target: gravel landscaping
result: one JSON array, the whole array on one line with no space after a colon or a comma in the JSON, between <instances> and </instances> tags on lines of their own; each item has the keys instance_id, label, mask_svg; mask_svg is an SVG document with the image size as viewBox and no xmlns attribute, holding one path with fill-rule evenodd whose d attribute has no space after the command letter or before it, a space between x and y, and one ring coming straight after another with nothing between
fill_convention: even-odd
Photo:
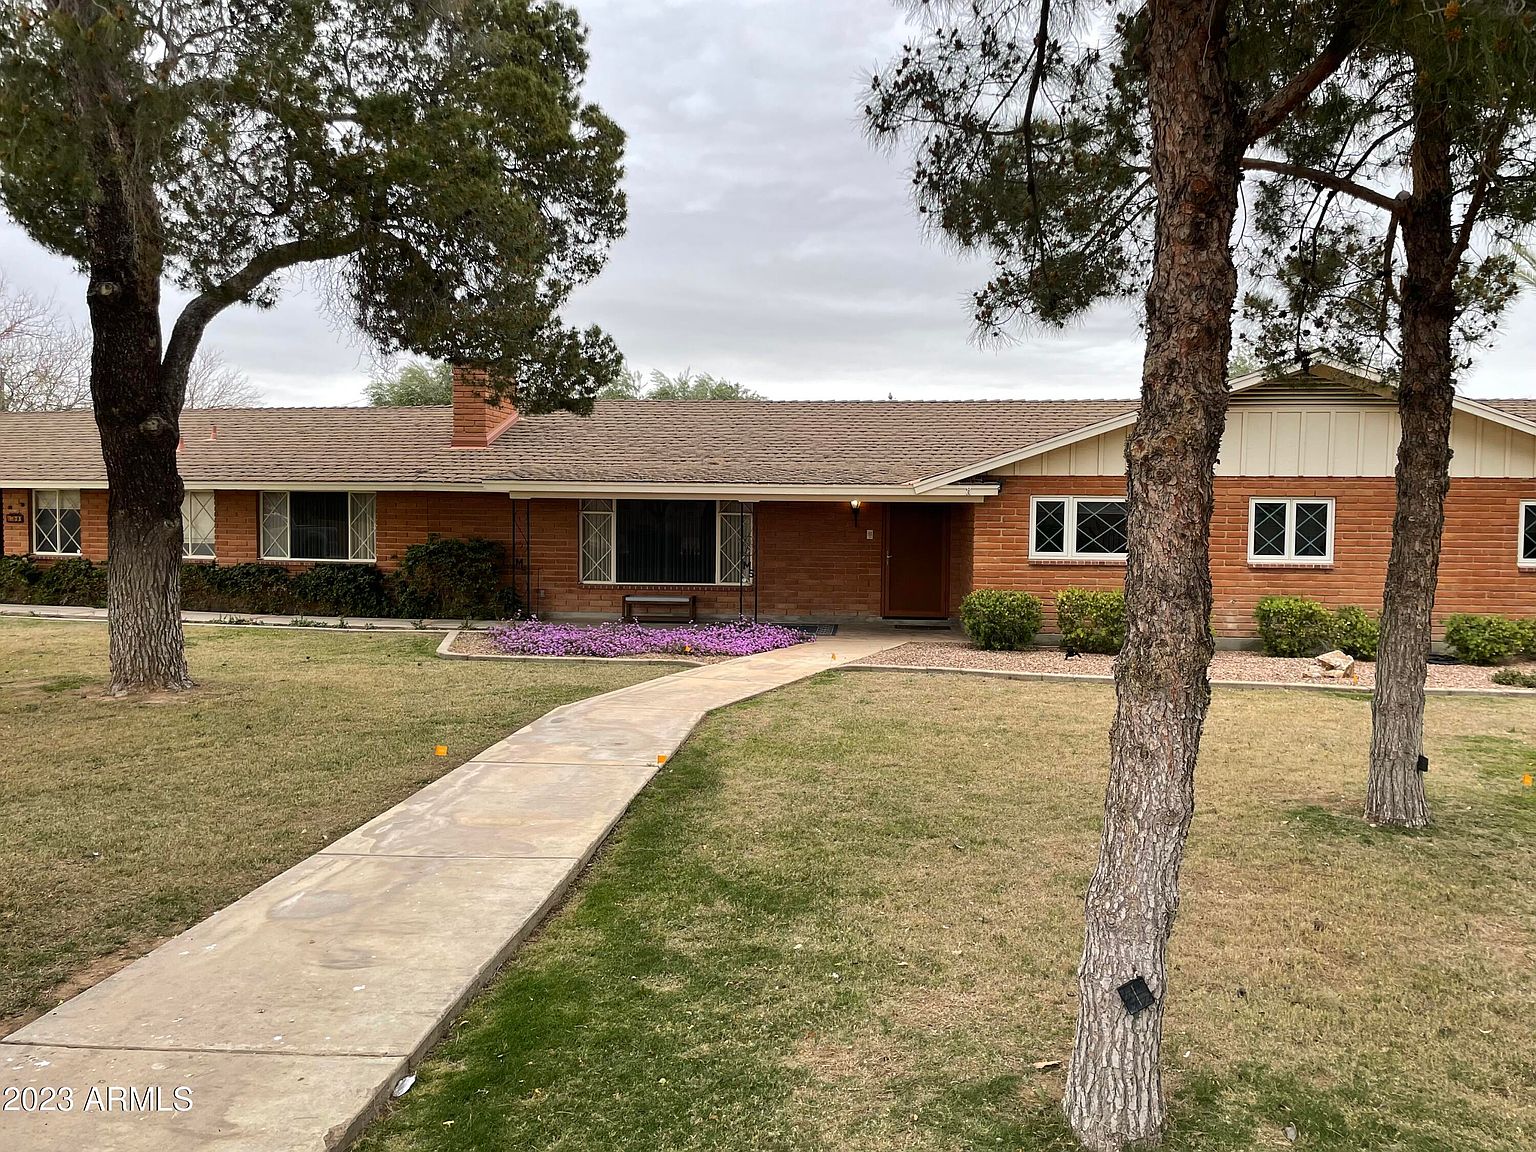
<instances>
[{"instance_id":1,"label":"gravel landscaping","mask_svg":"<svg viewBox=\"0 0 1536 1152\"><path fill-rule=\"evenodd\" d=\"M896 667L936 667L1111 677L1114 656L1081 654L1068 660L1060 648L1039 648L1016 652L986 651L955 643L910 643L881 652L859 663L864 665ZM1255 652L1218 650L1210 667L1213 681L1236 681L1284 684L1340 684L1370 688L1374 685L1375 664L1358 661L1343 681L1308 679L1305 673L1318 667L1313 659L1269 657ZM1435 689L1486 689L1511 692L1530 691L1496 686L1491 678L1497 668L1458 664L1448 665L1433 664L1428 668L1427 687ZM1524 671L1536 671L1536 663L1513 666Z\"/></svg>"}]
</instances>

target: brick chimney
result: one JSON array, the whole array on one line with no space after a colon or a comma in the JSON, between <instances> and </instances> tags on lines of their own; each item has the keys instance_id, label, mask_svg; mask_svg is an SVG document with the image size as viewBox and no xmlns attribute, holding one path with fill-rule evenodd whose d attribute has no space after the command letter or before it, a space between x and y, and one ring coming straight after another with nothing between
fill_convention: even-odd
<instances>
[{"instance_id":1,"label":"brick chimney","mask_svg":"<svg viewBox=\"0 0 1536 1152\"><path fill-rule=\"evenodd\" d=\"M486 448L518 419L518 410L509 399L488 400L486 385L487 375L484 369L455 365L452 370L452 392L453 422L451 446L455 448Z\"/></svg>"}]
</instances>

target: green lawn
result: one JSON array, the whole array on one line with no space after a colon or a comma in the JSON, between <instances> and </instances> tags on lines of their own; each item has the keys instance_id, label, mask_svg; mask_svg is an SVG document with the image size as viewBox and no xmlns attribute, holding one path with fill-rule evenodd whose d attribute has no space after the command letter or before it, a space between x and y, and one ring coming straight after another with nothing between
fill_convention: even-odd
<instances>
[{"instance_id":1,"label":"green lawn","mask_svg":"<svg viewBox=\"0 0 1536 1152\"><path fill-rule=\"evenodd\" d=\"M1058 1109L1062 1070L1030 1065L1069 1054L1082 895L1096 858L1111 689L889 673L827 674L715 715L645 792L573 897L424 1064L416 1087L364 1136L363 1152L860 1149L1071 1149ZM1173 963L1167 1041L1175 1117L1166 1147L1178 1150L1284 1149L1293 1122L1299 1150L1522 1150L1536 1145L1536 883L1536 795L1519 778L1536 767L1536 711L1527 700L1432 699L1428 719L1436 829L1411 835L1372 831L1359 820L1370 705L1358 697L1218 690L1208 730Z\"/></svg>"},{"instance_id":2,"label":"green lawn","mask_svg":"<svg viewBox=\"0 0 1536 1152\"><path fill-rule=\"evenodd\" d=\"M554 706L658 675L665 668L625 665L443 661L433 655L440 635L189 627L188 650L197 690L151 701L105 699L106 631L101 625L0 618L0 724L6 754L0 760L0 1022L50 1004L243 894Z\"/></svg>"}]
</instances>

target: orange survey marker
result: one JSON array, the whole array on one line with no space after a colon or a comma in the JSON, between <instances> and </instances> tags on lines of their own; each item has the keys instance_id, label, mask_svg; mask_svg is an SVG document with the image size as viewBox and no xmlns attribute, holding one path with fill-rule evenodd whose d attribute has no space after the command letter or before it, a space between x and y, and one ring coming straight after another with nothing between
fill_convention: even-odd
<instances>
[{"instance_id":1,"label":"orange survey marker","mask_svg":"<svg viewBox=\"0 0 1536 1152\"><path fill-rule=\"evenodd\" d=\"M447 746L439 744L435 746L434 752L437 757L445 757L448 752Z\"/></svg>"}]
</instances>

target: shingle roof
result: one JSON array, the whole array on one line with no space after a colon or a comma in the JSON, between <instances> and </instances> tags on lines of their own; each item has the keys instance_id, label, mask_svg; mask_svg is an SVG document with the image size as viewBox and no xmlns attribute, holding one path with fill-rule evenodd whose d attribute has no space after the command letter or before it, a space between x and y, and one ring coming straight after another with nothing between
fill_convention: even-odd
<instances>
[{"instance_id":1,"label":"shingle roof","mask_svg":"<svg viewBox=\"0 0 1536 1152\"><path fill-rule=\"evenodd\" d=\"M601 401L590 418L560 413L523 417L487 449L450 449L450 407L213 409L183 412L180 472L190 483L463 484L502 481L745 483L761 485L906 485L1132 411L1135 401L780 402L756 401L665 402ZM102 483L106 473L90 411L0 415L0 482Z\"/></svg>"},{"instance_id":2,"label":"shingle roof","mask_svg":"<svg viewBox=\"0 0 1536 1152\"><path fill-rule=\"evenodd\" d=\"M554 414L518 421L494 444L487 476L502 480L557 481L903 485L976 463L1134 410L1135 401L738 401L674 402L645 400L600 403L591 418Z\"/></svg>"},{"instance_id":3,"label":"shingle roof","mask_svg":"<svg viewBox=\"0 0 1536 1152\"><path fill-rule=\"evenodd\" d=\"M906 485L963 468L1135 411L1135 400L1033 401L677 401L601 401L590 418L558 413L521 418L488 449L451 449L451 408L270 408L185 411L180 473L193 484L493 485L518 482L663 483L782 485ZM105 471L92 414L88 410L50 413L0 413L0 482L70 485L104 483ZM1503 399L1478 401L1536 425L1536 399Z\"/></svg>"},{"instance_id":4,"label":"shingle roof","mask_svg":"<svg viewBox=\"0 0 1536 1152\"><path fill-rule=\"evenodd\" d=\"M1496 399L1486 399L1476 398L1478 403L1494 408L1523 420L1536 424L1536 398Z\"/></svg>"}]
</instances>

